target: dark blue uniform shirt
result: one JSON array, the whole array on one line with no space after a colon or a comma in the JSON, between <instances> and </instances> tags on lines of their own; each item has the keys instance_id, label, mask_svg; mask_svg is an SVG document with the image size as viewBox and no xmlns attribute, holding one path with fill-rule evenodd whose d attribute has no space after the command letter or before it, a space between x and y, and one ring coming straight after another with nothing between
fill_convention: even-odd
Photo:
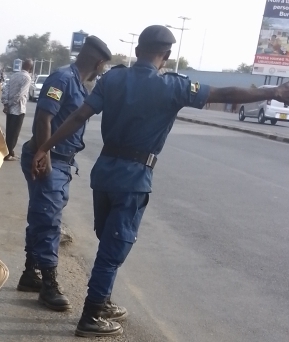
<instances>
[{"instance_id":1,"label":"dark blue uniform shirt","mask_svg":"<svg viewBox=\"0 0 289 342\"><path fill-rule=\"evenodd\" d=\"M87 91L80 81L79 71L74 63L67 67L60 68L49 76L44 83L40 93L36 109L36 116L40 109L50 113L54 116L51 122L52 135L54 133L70 114L82 105L84 100L88 95ZM84 148L83 137L85 126L84 126L78 130L78 131L55 147L53 151L60 154L69 156L83 149ZM35 126L33 123L33 135L35 135Z\"/></svg>"},{"instance_id":2,"label":"dark blue uniform shirt","mask_svg":"<svg viewBox=\"0 0 289 342\"><path fill-rule=\"evenodd\" d=\"M156 67L147 62L137 61L132 68L115 68L106 73L97 83L92 93L85 101L97 114L102 112L102 123L101 130L104 144L131 148L135 150L156 154L160 153L177 115L178 111L186 106L202 109L205 104L209 95L209 86L201 85L199 90L195 92L195 87L188 78L175 74L160 75ZM91 186L93 190L112 192L151 192L152 172L151 168L137 162L104 156L100 156L96 162L91 172Z\"/></svg>"}]
</instances>

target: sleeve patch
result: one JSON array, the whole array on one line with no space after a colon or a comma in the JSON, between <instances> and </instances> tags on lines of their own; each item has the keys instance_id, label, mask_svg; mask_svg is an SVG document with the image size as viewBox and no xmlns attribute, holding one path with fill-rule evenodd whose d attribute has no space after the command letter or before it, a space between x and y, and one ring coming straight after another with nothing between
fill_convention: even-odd
<instances>
[{"instance_id":1,"label":"sleeve patch","mask_svg":"<svg viewBox=\"0 0 289 342\"><path fill-rule=\"evenodd\" d=\"M197 83L191 83L191 92L197 94L200 89L200 85L198 81Z\"/></svg>"},{"instance_id":2,"label":"sleeve patch","mask_svg":"<svg viewBox=\"0 0 289 342\"><path fill-rule=\"evenodd\" d=\"M50 87L47 93L47 96L52 98L58 101L60 101L61 97L62 97L63 93L62 91L56 88L52 87Z\"/></svg>"}]
</instances>

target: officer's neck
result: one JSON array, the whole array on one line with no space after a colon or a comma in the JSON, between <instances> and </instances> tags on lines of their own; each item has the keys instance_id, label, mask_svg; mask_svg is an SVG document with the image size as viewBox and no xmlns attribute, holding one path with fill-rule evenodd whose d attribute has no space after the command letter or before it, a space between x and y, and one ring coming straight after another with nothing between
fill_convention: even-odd
<instances>
[{"instance_id":1,"label":"officer's neck","mask_svg":"<svg viewBox=\"0 0 289 342\"><path fill-rule=\"evenodd\" d=\"M137 60L138 62L149 63L153 65L159 70L161 67L163 63L163 60L158 58L139 57L138 58Z\"/></svg>"},{"instance_id":2,"label":"officer's neck","mask_svg":"<svg viewBox=\"0 0 289 342\"><path fill-rule=\"evenodd\" d=\"M75 64L77 68L79 73L79 77L81 82L82 83L86 82L91 76L91 72L90 70L86 70L88 69L81 64L83 63L79 63L77 60L75 63Z\"/></svg>"}]
</instances>

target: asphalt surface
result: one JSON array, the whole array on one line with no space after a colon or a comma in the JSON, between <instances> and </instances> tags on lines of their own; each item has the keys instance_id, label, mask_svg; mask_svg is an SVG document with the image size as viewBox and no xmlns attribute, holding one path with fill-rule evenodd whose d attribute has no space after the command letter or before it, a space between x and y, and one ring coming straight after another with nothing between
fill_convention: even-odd
<instances>
[{"instance_id":1,"label":"asphalt surface","mask_svg":"<svg viewBox=\"0 0 289 342\"><path fill-rule=\"evenodd\" d=\"M257 135L261 137L273 140L277 140L283 142L289 143L289 123L285 121L278 121L276 125L271 125L269 120L264 124L259 124L256 118L245 118L246 121L240 122L238 118L238 113L232 113L217 111L205 110L201 110L189 108L185 108L179 113L178 118L179 120L188 121L194 123L206 125L238 131L249 134L253 135Z\"/></svg>"},{"instance_id":2,"label":"asphalt surface","mask_svg":"<svg viewBox=\"0 0 289 342\"><path fill-rule=\"evenodd\" d=\"M288 268L289 239L288 224L289 187L286 181L288 158L288 145L228 130L176 121L154 172L154 189L140 229L139 238L128 259L119 272L115 286L114 300L128 308L130 315L124 326L125 334L117 341L148 342L288 342L289 336ZM72 246L61 249L60 279L73 303L74 308L71 314L52 313L40 307L34 300L35 295L17 293L14 289L22 268L23 258L21 252L25 223L26 189L17 163L6 163L2 169L10 183L3 184L6 201L1 200L1 211L0 245L10 269L11 276L6 285L0 292L0 341L74 341L73 331L81 310L82 302L85 296L87 276L93 263L97 244L93 234L91 192L89 188L89 171L102 146L100 134L100 117L95 117L88 124L86 135L86 148L77 158L80 165L80 177L75 176L71 187L70 202L64 214L64 223L73 234L74 240ZM29 110L21 136L20 143L29 138L34 104L29 104ZM182 115L191 115L192 111L185 109ZM204 117L211 114L207 111L203 111ZM0 117L0 123L3 127L4 118ZM3 224L10 230L3 230Z\"/></svg>"}]
</instances>

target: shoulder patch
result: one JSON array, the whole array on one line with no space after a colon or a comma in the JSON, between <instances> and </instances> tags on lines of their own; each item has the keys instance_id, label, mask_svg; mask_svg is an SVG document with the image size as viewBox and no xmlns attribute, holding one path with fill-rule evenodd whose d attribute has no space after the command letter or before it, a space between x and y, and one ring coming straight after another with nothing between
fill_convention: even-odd
<instances>
[{"instance_id":1,"label":"shoulder patch","mask_svg":"<svg viewBox=\"0 0 289 342\"><path fill-rule=\"evenodd\" d=\"M111 67L111 69L122 68L127 68L125 65L121 64Z\"/></svg>"},{"instance_id":2,"label":"shoulder patch","mask_svg":"<svg viewBox=\"0 0 289 342\"><path fill-rule=\"evenodd\" d=\"M183 74L172 72L167 72L162 75L171 75L176 76L186 79L190 78L188 76Z\"/></svg>"},{"instance_id":3,"label":"shoulder patch","mask_svg":"<svg viewBox=\"0 0 289 342\"><path fill-rule=\"evenodd\" d=\"M62 91L56 88L52 87L50 87L47 93L47 96L52 98L58 101L60 101L61 98L63 93Z\"/></svg>"},{"instance_id":4,"label":"shoulder patch","mask_svg":"<svg viewBox=\"0 0 289 342\"><path fill-rule=\"evenodd\" d=\"M196 94L200 90L200 86L199 82L195 82L197 83L191 83L191 92Z\"/></svg>"}]
</instances>

